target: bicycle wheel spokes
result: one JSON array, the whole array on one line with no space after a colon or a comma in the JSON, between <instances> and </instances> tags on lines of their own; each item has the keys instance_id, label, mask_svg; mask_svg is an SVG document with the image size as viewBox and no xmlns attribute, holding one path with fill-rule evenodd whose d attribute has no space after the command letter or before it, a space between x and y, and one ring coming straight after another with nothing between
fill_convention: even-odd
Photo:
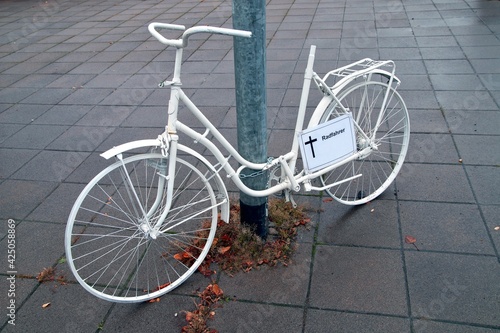
<instances>
[{"instance_id":1,"label":"bicycle wheel spokes","mask_svg":"<svg viewBox=\"0 0 500 333\"><path fill-rule=\"evenodd\" d=\"M104 170L89 183L80 195L71 212L66 231L66 249L68 262L75 276L82 286L94 295L107 300L119 302L135 302L148 300L159 296L175 288L191 275L201 263L209 249L214 236L217 223L219 204L211 185L197 165L196 166L181 159L177 160L172 202L170 210L165 214L167 198L167 172L168 160L159 154L143 154L119 161ZM153 228L158 223L160 227L159 232L154 232ZM165 215L164 221L159 219Z\"/></svg>"},{"instance_id":2,"label":"bicycle wheel spokes","mask_svg":"<svg viewBox=\"0 0 500 333\"><path fill-rule=\"evenodd\" d=\"M357 84L350 87L339 97L339 101L351 111L356 124L355 128L358 152L370 146L371 152L322 176L322 183L326 185L350 177L361 174L362 176L329 189L327 193L337 200L345 204L361 204L372 200L383 192L393 181L400 169L405 157L409 141L409 119L406 107L399 94L385 83L372 81ZM340 107L333 101L324 112L321 122L327 121L338 116Z\"/></svg>"}]
</instances>

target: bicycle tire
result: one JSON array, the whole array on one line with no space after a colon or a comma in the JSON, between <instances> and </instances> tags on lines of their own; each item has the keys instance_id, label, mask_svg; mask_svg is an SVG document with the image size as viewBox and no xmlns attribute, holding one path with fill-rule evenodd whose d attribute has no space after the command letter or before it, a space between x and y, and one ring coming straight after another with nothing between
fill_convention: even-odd
<instances>
[{"instance_id":1,"label":"bicycle tire","mask_svg":"<svg viewBox=\"0 0 500 333\"><path fill-rule=\"evenodd\" d=\"M320 179L323 186L360 174L362 176L326 190L327 194L339 202L349 205L357 205L366 203L374 199L384 192L394 180L402 166L408 149L410 130L409 115L405 104L402 98L396 90L385 83L376 81L368 81L355 84L346 88L339 96L338 101L352 113L353 118L368 137L372 136L379 114L383 112L379 128L373 140L377 148L367 155L343 165L321 176ZM322 123L346 113L339 106L334 98L321 112L319 123ZM371 144L360 134L359 129L355 126L357 149L359 151ZM381 110L386 90L390 89L384 110Z\"/></svg>"},{"instance_id":2,"label":"bicycle tire","mask_svg":"<svg viewBox=\"0 0 500 333\"><path fill-rule=\"evenodd\" d=\"M127 303L147 301L160 296L176 288L197 270L211 247L218 221L219 206L227 203L227 198L218 198L212 187L210 179L213 173L209 168L200 172L200 161L194 165L180 157L176 159L175 181L171 207L157 235L148 230L146 222L153 226L165 210L168 163L168 159L160 154L151 153L133 156L116 162L103 170L85 187L76 201L68 219L65 237L65 245L67 262L79 283L88 291L99 298L114 302Z\"/></svg>"}]
</instances>

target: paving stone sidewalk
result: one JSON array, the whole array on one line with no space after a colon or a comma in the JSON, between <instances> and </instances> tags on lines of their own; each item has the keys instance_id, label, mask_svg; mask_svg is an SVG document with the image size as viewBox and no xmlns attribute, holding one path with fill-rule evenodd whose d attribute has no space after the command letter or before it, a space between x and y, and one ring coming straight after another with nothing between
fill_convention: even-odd
<instances>
[{"instance_id":1,"label":"paving stone sidewalk","mask_svg":"<svg viewBox=\"0 0 500 333\"><path fill-rule=\"evenodd\" d=\"M216 277L225 294L235 299L218 308L210 326L220 332L325 332L438 333L447 332L480 333L500 331L500 139L500 0L267 0L267 44L269 155L278 157L291 139L309 45L318 46L315 71L322 74L345 63L367 57L394 60L402 83L399 90L406 102L411 116L411 142L405 165L398 179L379 199L359 207L348 207L317 196L298 195L295 199L312 207L313 228L300 234L298 249L289 267L266 268L232 277L221 273ZM192 26L204 24L231 27L231 0L72 0L1 0L0 5L0 244L4 257L0 272L1 332L179 332L185 324L183 310L194 310L193 292L211 282L198 273L158 303L129 305L108 303L92 296L75 283L64 258L64 229L71 206L84 185L107 164L98 154L122 142L156 137L163 129L168 91L156 87L172 71L173 53L148 35L147 24L154 21ZM197 34L185 51L184 87L196 103L234 143L236 138L232 38ZM34 277L46 267L53 267L71 282L65 285L55 282L39 284ZM9 227L15 222L15 275L8 260ZM321 94L312 90L308 106L312 112ZM15 300L15 325L9 324L11 309L11 300ZM416 238L416 245L405 243L407 234Z\"/></svg>"}]
</instances>

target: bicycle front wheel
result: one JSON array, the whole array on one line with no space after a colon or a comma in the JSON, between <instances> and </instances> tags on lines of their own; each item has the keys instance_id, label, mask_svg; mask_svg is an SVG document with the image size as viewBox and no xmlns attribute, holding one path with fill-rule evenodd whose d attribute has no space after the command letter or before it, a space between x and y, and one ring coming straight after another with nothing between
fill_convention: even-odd
<instances>
[{"instance_id":1,"label":"bicycle front wheel","mask_svg":"<svg viewBox=\"0 0 500 333\"><path fill-rule=\"evenodd\" d=\"M324 186L351 177L362 174L362 176L343 183L326 191L331 197L344 204L353 205L363 204L374 199L387 189L393 181L401 168L408 149L410 128L408 112L405 103L397 91L384 82L368 81L348 87L344 92L340 94L339 101L350 111L356 124L355 128L357 147L358 151L370 146L375 147L371 152L330 172L323 175L320 180ZM339 116L344 113L337 103L333 100L324 111L320 121L322 123Z\"/></svg>"},{"instance_id":2,"label":"bicycle front wheel","mask_svg":"<svg viewBox=\"0 0 500 333\"><path fill-rule=\"evenodd\" d=\"M207 173L199 170L200 165L194 165L180 158L176 160L175 175L168 175L169 159L159 154L152 153L134 156L116 162L97 175L84 189L75 203L69 217L65 237L66 256L73 273L80 284L90 293L105 300L124 303L146 301L160 296L179 286L199 267L211 247L218 221L218 208L224 201L218 202ZM174 186L170 207L168 207L167 186L169 177L175 177ZM159 228L153 228L158 222Z\"/></svg>"}]
</instances>

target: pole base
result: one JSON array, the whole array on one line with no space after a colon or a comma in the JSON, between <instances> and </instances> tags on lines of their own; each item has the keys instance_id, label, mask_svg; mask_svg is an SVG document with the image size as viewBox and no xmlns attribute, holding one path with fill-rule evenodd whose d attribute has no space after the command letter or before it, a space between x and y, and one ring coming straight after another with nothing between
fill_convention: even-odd
<instances>
[{"instance_id":1,"label":"pole base","mask_svg":"<svg viewBox=\"0 0 500 333\"><path fill-rule=\"evenodd\" d=\"M268 232L268 225L267 202L262 204L255 206L248 205L240 201L240 212L241 222L250 227L261 238L266 241Z\"/></svg>"}]
</instances>

